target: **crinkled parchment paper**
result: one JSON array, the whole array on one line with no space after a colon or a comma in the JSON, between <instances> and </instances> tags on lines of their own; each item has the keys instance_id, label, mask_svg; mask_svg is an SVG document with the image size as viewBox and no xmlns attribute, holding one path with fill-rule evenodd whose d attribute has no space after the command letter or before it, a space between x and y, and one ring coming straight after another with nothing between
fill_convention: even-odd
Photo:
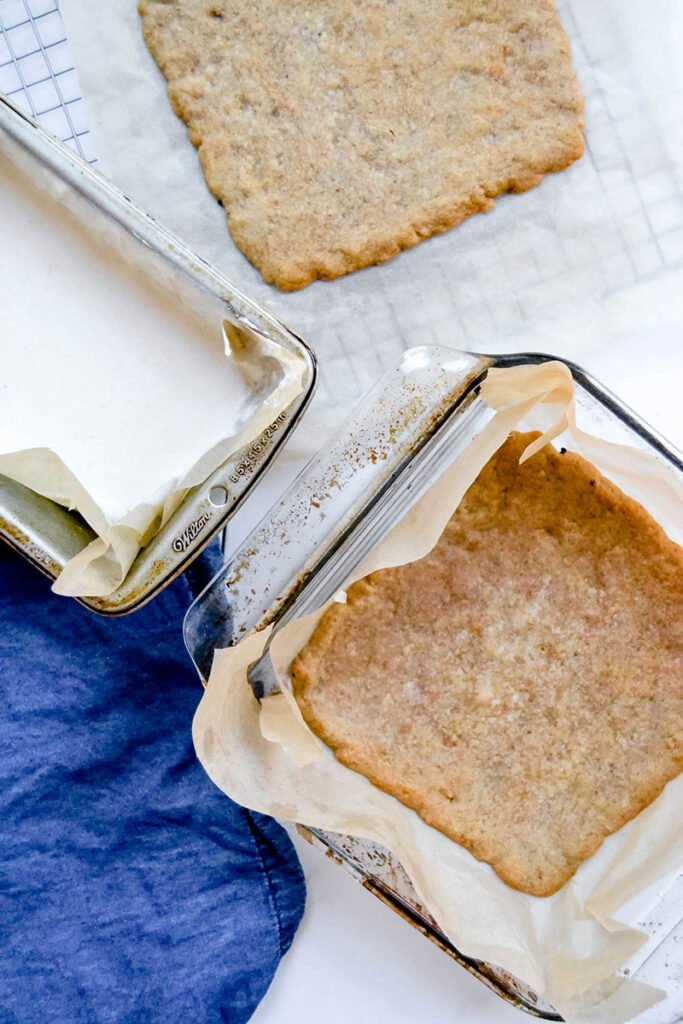
<instances>
[{"instance_id":1,"label":"crinkled parchment paper","mask_svg":"<svg viewBox=\"0 0 683 1024\"><path fill-rule=\"evenodd\" d=\"M233 799L252 808L315 827L371 839L390 849L400 859L424 904L455 945L469 955L505 967L549 1000L569 1022L616 1024L632 1018L662 997L659 990L617 976L616 971L644 942L645 936L619 919L619 911L630 901L630 911L656 887L664 887L683 860L682 777L670 783L656 801L611 837L559 892L542 900L511 889L487 865L425 823L412 811L336 760L306 727L288 687L287 672L290 662L310 636L324 608L284 626L272 639L270 652L284 692L257 703L246 677L247 668L264 650L272 628L250 635L235 648L217 651L209 683L194 720L194 740L200 758L213 781ZM681 515L683 489L671 471L647 453L606 442L575 426L573 384L567 368L557 362L537 366L491 370L481 392L497 413L487 426L346 582L345 587L373 570L418 559L432 548L468 486L513 427L546 427L546 433L525 454L554 438L582 453L626 492L640 500L678 543L683 541Z\"/></svg>"},{"instance_id":2,"label":"crinkled parchment paper","mask_svg":"<svg viewBox=\"0 0 683 1024\"><path fill-rule=\"evenodd\" d=\"M271 423L302 389L303 361L249 328L228 323L220 303L193 289L181 295L178 279L166 281L140 257L141 248L121 234L106 236L112 229L102 214L84 210L82 201L54 180L42 180L35 166L25 167L13 151L0 145L0 277L3 281L0 377L0 472L67 507L78 510L99 537L69 562L53 587L63 595L106 596L121 583L140 548L162 527L190 489Z\"/></svg>"}]
</instances>

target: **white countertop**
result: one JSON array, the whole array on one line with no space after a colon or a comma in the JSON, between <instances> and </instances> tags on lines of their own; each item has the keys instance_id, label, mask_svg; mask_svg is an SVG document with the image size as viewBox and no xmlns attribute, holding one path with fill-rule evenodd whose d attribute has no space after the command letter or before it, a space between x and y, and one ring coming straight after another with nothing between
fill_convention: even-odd
<instances>
[{"instance_id":1,"label":"white countertop","mask_svg":"<svg viewBox=\"0 0 683 1024\"><path fill-rule=\"evenodd\" d=\"M306 910L290 952L285 957L268 992L252 1019L253 1024L457 1024L523 1024L525 1017L502 1000L355 881L348 873L290 830L305 873L308 889Z\"/></svg>"}]
</instances>

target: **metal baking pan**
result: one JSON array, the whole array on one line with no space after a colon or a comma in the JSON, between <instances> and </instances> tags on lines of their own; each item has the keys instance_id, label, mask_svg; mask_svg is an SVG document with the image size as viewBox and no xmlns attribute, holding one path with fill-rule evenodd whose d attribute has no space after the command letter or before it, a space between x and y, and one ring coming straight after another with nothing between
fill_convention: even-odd
<instances>
[{"instance_id":1,"label":"metal baking pan","mask_svg":"<svg viewBox=\"0 0 683 1024\"><path fill-rule=\"evenodd\" d=\"M203 681L208 678L215 649L234 645L247 634L274 622L276 631L293 616L312 610L333 595L351 572L494 415L477 393L488 368L544 362L554 357L540 354L486 356L427 346L406 352L399 365L379 382L335 441L318 454L190 608L184 624L185 642ZM302 833L346 868L360 882L497 993L524 1011L550 1021L562 1019L531 987L499 967L472 959L465 950L456 950L422 905L396 858L372 842L304 827ZM683 879L679 879L640 926L652 936L628 971L644 981L672 992L669 999L653 1008L652 1024L670 1024L683 1014ZM681 455L580 367L567 362L574 379L579 423L606 439L650 451L683 478ZM256 683L266 694L273 684L261 658Z\"/></svg>"},{"instance_id":2,"label":"metal baking pan","mask_svg":"<svg viewBox=\"0 0 683 1024\"><path fill-rule=\"evenodd\" d=\"M227 460L199 486L192 489L166 525L138 555L122 585L109 597L79 599L95 612L112 616L129 612L146 602L183 571L225 524L251 490L299 420L312 396L316 378L316 360L309 346L239 290L214 267L196 255L94 169L0 94L0 149L11 156L49 196L59 195L89 225L93 220L114 246L118 237L135 246L136 260L168 290L177 290L191 302L193 295L215 301L217 330L224 319L238 327L247 327L303 359L304 375L302 392L282 411L258 438ZM84 519L0 474L0 536L51 578L57 578L65 564L95 537Z\"/></svg>"}]
</instances>

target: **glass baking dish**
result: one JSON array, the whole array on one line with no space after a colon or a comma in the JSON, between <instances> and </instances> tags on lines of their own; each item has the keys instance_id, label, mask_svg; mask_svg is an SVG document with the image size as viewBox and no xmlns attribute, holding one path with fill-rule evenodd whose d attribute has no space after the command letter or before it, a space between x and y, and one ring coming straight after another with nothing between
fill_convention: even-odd
<instances>
[{"instance_id":1,"label":"glass baking dish","mask_svg":"<svg viewBox=\"0 0 683 1024\"><path fill-rule=\"evenodd\" d=\"M232 646L248 634L274 622L274 633L292 618L318 607L336 592L349 575L495 414L479 396L479 387L489 368L545 362L555 357L539 354L488 356L435 347L410 349L364 400L340 435L313 459L282 498L189 609L184 626L185 643L203 681L209 678L214 649ZM394 857L374 843L306 827L298 826L306 839L321 847L356 878L497 993L531 1014L553 1021L562 1018L523 982L498 967L468 958L466 950L456 950L418 900L411 883ZM665 1004L660 1002L642 1021L663 1024L680 1019L683 1003L680 978L683 967L683 876L665 893L657 893L646 921L633 922L652 936L624 971L673 993ZM574 378L578 424L608 440L649 451L683 479L683 462L679 453L580 367L566 362ZM257 696L274 692L278 683L265 655L251 668L250 677Z\"/></svg>"},{"instance_id":2,"label":"glass baking dish","mask_svg":"<svg viewBox=\"0 0 683 1024\"><path fill-rule=\"evenodd\" d=\"M39 187L48 202L64 204L89 230L95 230L108 245L126 253L125 258L172 295L180 296L188 308L205 310L218 331L223 321L251 332L297 357L303 369L301 392L273 417L273 421L257 438L237 452L189 492L161 531L140 551L122 584L110 596L78 599L97 613L115 615L132 611L155 595L184 569L222 528L255 484L299 420L312 395L316 379L316 360L309 346L241 292L215 268L196 255L83 160L0 94L0 151ZM54 580L66 563L96 536L82 517L0 474L0 536Z\"/></svg>"}]
</instances>

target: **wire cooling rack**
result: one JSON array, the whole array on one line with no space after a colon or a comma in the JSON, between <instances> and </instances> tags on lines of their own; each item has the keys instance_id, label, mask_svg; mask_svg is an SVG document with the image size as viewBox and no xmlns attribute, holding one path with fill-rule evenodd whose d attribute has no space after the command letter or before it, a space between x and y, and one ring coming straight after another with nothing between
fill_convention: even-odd
<instances>
[{"instance_id":1,"label":"wire cooling rack","mask_svg":"<svg viewBox=\"0 0 683 1024\"><path fill-rule=\"evenodd\" d=\"M0 91L11 97L55 135L72 146L82 157L92 163L96 162L92 139L87 127L83 101L76 71L73 66L65 31L57 0L0 0Z\"/></svg>"}]
</instances>

